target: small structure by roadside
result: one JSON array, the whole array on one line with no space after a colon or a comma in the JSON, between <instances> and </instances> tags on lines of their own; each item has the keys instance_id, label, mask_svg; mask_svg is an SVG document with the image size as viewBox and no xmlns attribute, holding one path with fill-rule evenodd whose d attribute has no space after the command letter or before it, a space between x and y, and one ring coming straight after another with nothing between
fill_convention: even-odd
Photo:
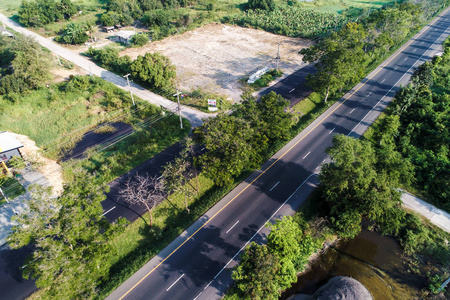
<instances>
[{"instance_id":1,"label":"small structure by roadside","mask_svg":"<svg viewBox=\"0 0 450 300\"><path fill-rule=\"evenodd\" d=\"M115 28L114 26L106 26L108 27L104 27L104 30L108 33L113 32Z\"/></svg>"},{"instance_id":2,"label":"small structure by roadside","mask_svg":"<svg viewBox=\"0 0 450 300\"><path fill-rule=\"evenodd\" d=\"M4 131L5 132L0 132L0 177L5 175L10 171L6 165L6 164L12 157L17 156L23 157L19 149L23 147L23 144L21 143L8 132Z\"/></svg>"},{"instance_id":3,"label":"small structure by roadside","mask_svg":"<svg viewBox=\"0 0 450 300\"><path fill-rule=\"evenodd\" d=\"M124 30L117 32L117 35L119 42L123 43L128 45L130 42L132 36L136 34L135 33L134 31L127 31Z\"/></svg>"},{"instance_id":4,"label":"small structure by roadside","mask_svg":"<svg viewBox=\"0 0 450 300\"><path fill-rule=\"evenodd\" d=\"M6 36L10 38L14 38L14 34L13 34L6 29L0 26L0 34L4 36Z\"/></svg>"}]
</instances>

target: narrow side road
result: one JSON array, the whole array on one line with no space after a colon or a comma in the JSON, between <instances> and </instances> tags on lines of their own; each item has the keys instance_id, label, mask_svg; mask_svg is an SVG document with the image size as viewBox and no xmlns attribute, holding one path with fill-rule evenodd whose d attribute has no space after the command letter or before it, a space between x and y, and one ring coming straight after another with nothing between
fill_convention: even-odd
<instances>
[{"instance_id":1,"label":"narrow side road","mask_svg":"<svg viewBox=\"0 0 450 300\"><path fill-rule=\"evenodd\" d=\"M47 38L41 36L21 26L4 15L0 13L0 21L4 22L5 25L22 34L33 38L38 41L41 45L57 55L71 62L85 70L87 73L95 75L104 79L114 84L121 89L128 91L128 88L126 79L98 66L93 62L88 59L69 50L61 46ZM165 108L174 112L178 112L177 104L165 98L153 93L142 87L134 83L131 83L134 94L151 103ZM215 115L213 114L208 114L182 105L182 115L188 119L193 127L201 126L203 118L204 119Z\"/></svg>"}]
</instances>

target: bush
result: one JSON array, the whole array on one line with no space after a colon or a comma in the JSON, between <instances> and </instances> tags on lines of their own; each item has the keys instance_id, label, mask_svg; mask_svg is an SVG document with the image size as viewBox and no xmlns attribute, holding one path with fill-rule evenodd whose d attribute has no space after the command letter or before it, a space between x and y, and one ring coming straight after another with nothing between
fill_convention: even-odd
<instances>
[{"instance_id":1,"label":"bush","mask_svg":"<svg viewBox=\"0 0 450 300\"><path fill-rule=\"evenodd\" d=\"M139 47L144 45L148 43L149 42L149 38L147 34L143 33L139 33L141 34L136 34L132 36L130 41L133 46L139 46Z\"/></svg>"},{"instance_id":2,"label":"bush","mask_svg":"<svg viewBox=\"0 0 450 300\"><path fill-rule=\"evenodd\" d=\"M73 23L69 23L64 29L61 36L56 37L55 40L60 43L79 45L80 44L84 44L89 38L87 34L86 33L86 29L84 26L77 24Z\"/></svg>"}]
</instances>

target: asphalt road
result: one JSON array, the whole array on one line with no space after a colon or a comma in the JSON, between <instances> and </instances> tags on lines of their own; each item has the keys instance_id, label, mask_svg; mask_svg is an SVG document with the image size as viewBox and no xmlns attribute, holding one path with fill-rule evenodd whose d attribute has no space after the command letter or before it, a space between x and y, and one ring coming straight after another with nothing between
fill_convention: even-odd
<instances>
[{"instance_id":1,"label":"asphalt road","mask_svg":"<svg viewBox=\"0 0 450 300\"><path fill-rule=\"evenodd\" d=\"M109 296L108 299L220 299L231 284L230 268L235 265L239 253L252 239L261 242L267 233L264 224L283 215L291 214L301 205L317 184L317 174L322 163L329 159L324 150L331 145L333 135L339 133L359 137L378 116L389 103L399 86L407 83L414 68L432 57L449 33L450 13L447 9L444 14L437 18L389 58L346 95L266 163L215 206L178 238Z\"/></svg>"},{"instance_id":2,"label":"asphalt road","mask_svg":"<svg viewBox=\"0 0 450 300\"><path fill-rule=\"evenodd\" d=\"M274 90L278 94L282 95L286 100L290 101L290 108L311 94L312 90L306 83L306 78L309 74L313 74L317 71L314 64L309 64L304 67L280 81L275 84L269 88L260 93L261 96L265 95Z\"/></svg>"}]
</instances>

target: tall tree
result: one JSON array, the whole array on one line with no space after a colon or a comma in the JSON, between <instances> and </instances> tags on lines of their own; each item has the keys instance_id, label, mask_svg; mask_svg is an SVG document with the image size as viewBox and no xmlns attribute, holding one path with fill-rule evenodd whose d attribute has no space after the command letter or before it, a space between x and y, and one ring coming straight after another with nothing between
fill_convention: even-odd
<instances>
[{"instance_id":1,"label":"tall tree","mask_svg":"<svg viewBox=\"0 0 450 300\"><path fill-rule=\"evenodd\" d=\"M184 175L187 169L188 164L184 157L180 156L177 156L174 161L168 163L164 166L164 170L162 176L164 179L164 187L167 193L167 194L176 193L180 192L184 194L185 209L189 214L189 209L187 201L188 193L186 190L185 186L187 182Z\"/></svg>"},{"instance_id":2,"label":"tall tree","mask_svg":"<svg viewBox=\"0 0 450 300\"><path fill-rule=\"evenodd\" d=\"M134 60L130 67L132 76L137 79L147 84L152 88L163 88L169 86L172 82L176 75L176 69L174 65L172 65L169 59L161 54L157 52L158 53L147 53L143 56L139 55L136 60Z\"/></svg>"},{"instance_id":3,"label":"tall tree","mask_svg":"<svg viewBox=\"0 0 450 300\"><path fill-rule=\"evenodd\" d=\"M104 188L99 189L95 178L84 172L80 171L72 183L65 187L63 194L57 199L50 197L48 191L37 191L29 202L29 210L15 219L19 225L14 226L8 241L12 248L19 248L31 243L34 247L32 256L24 267L24 277L36 278L36 285L43 289L45 297L55 299L91 299L95 294L97 285L108 276L110 259L112 250L108 243L108 238L122 227L108 222L102 215L103 210L100 202L105 199Z\"/></svg>"},{"instance_id":4,"label":"tall tree","mask_svg":"<svg viewBox=\"0 0 450 300\"><path fill-rule=\"evenodd\" d=\"M252 157L254 149L251 142L253 138L254 131L249 122L245 120L232 116L220 113L217 117L209 119L199 128L197 128L195 132L198 138L204 143L205 151L198 159L203 168L206 175L214 180L217 185L222 186L233 183L233 178L240 175L245 170L249 170L253 167Z\"/></svg>"},{"instance_id":5,"label":"tall tree","mask_svg":"<svg viewBox=\"0 0 450 300\"><path fill-rule=\"evenodd\" d=\"M237 288L244 297L248 297L252 299L278 299L279 293L280 295L277 279L277 274L281 267L281 265L278 257L270 253L266 245L259 245L254 242L252 242L250 246L246 248L242 256L240 264L235 268L232 274L233 279Z\"/></svg>"},{"instance_id":6,"label":"tall tree","mask_svg":"<svg viewBox=\"0 0 450 300\"><path fill-rule=\"evenodd\" d=\"M140 175L138 173L135 177L129 178L124 187L120 192L120 197L126 202L130 204L135 204L146 207L150 217L150 227L153 223L152 211L155 206L164 200L165 196L164 191L164 185L163 181L157 179L156 176L152 177L145 175Z\"/></svg>"}]
</instances>

